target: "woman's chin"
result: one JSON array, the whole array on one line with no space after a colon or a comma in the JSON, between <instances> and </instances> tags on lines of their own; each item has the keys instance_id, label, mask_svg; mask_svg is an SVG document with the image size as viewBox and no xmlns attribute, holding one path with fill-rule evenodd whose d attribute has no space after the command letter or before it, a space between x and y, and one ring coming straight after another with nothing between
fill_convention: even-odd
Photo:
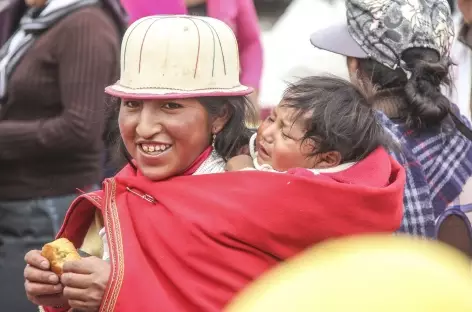
<instances>
[{"instance_id":1,"label":"woman's chin","mask_svg":"<svg viewBox=\"0 0 472 312\"><path fill-rule=\"evenodd\" d=\"M175 173L173 169L168 166L150 166L143 164L138 164L138 168L140 168L140 171L142 175L149 179L153 181L158 181L167 179L175 175Z\"/></svg>"}]
</instances>

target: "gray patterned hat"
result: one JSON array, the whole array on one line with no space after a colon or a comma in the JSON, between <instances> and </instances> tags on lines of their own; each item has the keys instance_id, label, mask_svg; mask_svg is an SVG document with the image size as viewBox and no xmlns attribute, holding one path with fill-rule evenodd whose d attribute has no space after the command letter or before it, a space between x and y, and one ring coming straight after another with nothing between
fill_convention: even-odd
<instances>
[{"instance_id":1,"label":"gray patterned hat","mask_svg":"<svg viewBox=\"0 0 472 312\"><path fill-rule=\"evenodd\" d=\"M448 58L454 37L454 28L450 10L447 0L346 0L347 18L347 23L330 27L312 34L311 41L315 47L346 56L361 58L371 58L392 69L400 66L408 75L408 70L401 59L404 51L410 48L429 48L437 51L442 59Z\"/></svg>"}]
</instances>

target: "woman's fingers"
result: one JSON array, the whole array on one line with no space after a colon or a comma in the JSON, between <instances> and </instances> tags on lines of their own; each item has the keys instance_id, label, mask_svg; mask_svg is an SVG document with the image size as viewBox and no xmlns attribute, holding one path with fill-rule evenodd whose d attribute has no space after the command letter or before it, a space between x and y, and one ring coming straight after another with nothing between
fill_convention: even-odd
<instances>
[{"instance_id":1,"label":"woman's fingers","mask_svg":"<svg viewBox=\"0 0 472 312\"><path fill-rule=\"evenodd\" d=\"M38 269L28 264L25 268L24 273L24 275L25 279L31 282L37 283L48 284L54 285L59 283L59 277L54 273L50 271L46 271Z\"/></svg>"},{"instance_id":2,"label":"woman's fingers","mask_svg":"<svg viewBox=\"0 0 472 312\"><path fill-rule=\"evenodd\" d=\"M63 293L64 297L68 299L70 301L77 301L86 302L90 300L88 293L88 290L84 289L80 289L66 286L63 291ZM73 306L71 305L71 307L75 307Z\"/></svg>"},{"instance_id":3,"label":"woman's fingers","mask_svg":"<svg viewBox=\"0 0 472 312\"><path fill-rule=\"evenodd\" d=\"M25 283L25 290L29 297L30 296L39 296L50 295L61 294L63 287L61 284L52 285L39 283L31 282L27 280Z\"/></svg>"},{"instance_id":4,"label":"woman's fingers","mask_svg":"<svg viewBox=\"0 0 472 312\"><path fill-rule=\"evenodd\" d=\"M63 273L61 277L61 282L64 286L81 289L87 289L92 283L90 274Z\"/></svg>"},{"instance_id":5,"label":"woman's fingers","mask_svg":"<svg viewBox=\"0 0 472 312\"><path fill-rule=\"evenodd\" d=\"M62 297L62 294L57 294L53 295L46 295L29 298L30 300L31 301L37 305L46 306L66 306L68 303L66 299Z\"/></svg>"},{"instance_id":6,"label":"woman's fingers","mask_svg":"<svg viewBox=\"0 0 472 312\"><path fill-rule=\"evenodd\" d=\"M66 272L82 274L89 274L93 273L93 269L92 271L90 267L90 262L92 257L88 257L90 258L84 258L80 260L70 261L65 262L63 267L63 271Z\"/></svg>"},{"instance_id":7,"label":"woman's fingers","mask_svg":"<svg viewBox=\"0 0 472 312\"><path fill-rule=\"evenodd\" d=\"M49 270L50 266L49 262L46 258L41 255L41 251L37 250L33 250L28 252L25 256L25 262L31 266L44 270Z\"/></svg>"}]
</instances>

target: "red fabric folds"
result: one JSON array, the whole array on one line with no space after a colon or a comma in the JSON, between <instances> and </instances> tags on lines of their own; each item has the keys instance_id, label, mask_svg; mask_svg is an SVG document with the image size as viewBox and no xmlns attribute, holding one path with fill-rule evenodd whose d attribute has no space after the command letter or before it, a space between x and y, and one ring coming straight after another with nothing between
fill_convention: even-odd
<instances>
[{"instance_id":1,"label":"red fabric folds","mask_svg":"<svg viewBox=\"0 0 472 312\"><path fill-rule=\"evenodd\" d=\"M393 232L400 226L403 206L404 170L382 149L378 149L365 159L347 170L337 173L308 176L293 170L286 174L249 171L207 175L181 176L164 181L154 182L145 179L128 167L105 183L105 191L83 196L77 200L70 210L60 235L71 238L76 245L81 245L84 233L81 228L92 220L94 208L100 208L104 215L111 253L112 273L101 311L163 311L167 312L200 311L205 312L220 311L236 293L253 280L278 263L297 254L312 245L330 238L366 233ZM145 200L139 194L152 196L155 202Z\"/></svg>"}]
</instances>

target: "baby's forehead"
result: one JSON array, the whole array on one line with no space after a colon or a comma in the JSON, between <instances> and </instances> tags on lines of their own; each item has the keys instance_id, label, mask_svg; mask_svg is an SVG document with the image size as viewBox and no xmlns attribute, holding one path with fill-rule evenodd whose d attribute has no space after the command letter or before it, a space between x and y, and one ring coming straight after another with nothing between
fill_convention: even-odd
<instances>
[{"instance_id":1,"label":"baby's forehead","mask_svg":"<svg viewBox=\"0 0 472 312\"><path fill-rule=\"evenodd\" d=\"M273 110L274 115L275 115L291 126L294 125L299 124L299 126L304 126L307 120L311 118L312 110L305 111L292 107L289 102L281 101Z\"/></svg>"},{"instance_id":2,"label":"baby's forehead","mask_svg":"<svg viewBox=\"0 0 472 312\"><path fill-rule=\"evenodd\" d=\"M287 106L280 105L274 108L273 113L282 124L282 127L287 129L291 133L296 136L303 135L307 130L307 122L311 117L310 112L302 112L294 108Z\"/></svg>"}]
</instances>

